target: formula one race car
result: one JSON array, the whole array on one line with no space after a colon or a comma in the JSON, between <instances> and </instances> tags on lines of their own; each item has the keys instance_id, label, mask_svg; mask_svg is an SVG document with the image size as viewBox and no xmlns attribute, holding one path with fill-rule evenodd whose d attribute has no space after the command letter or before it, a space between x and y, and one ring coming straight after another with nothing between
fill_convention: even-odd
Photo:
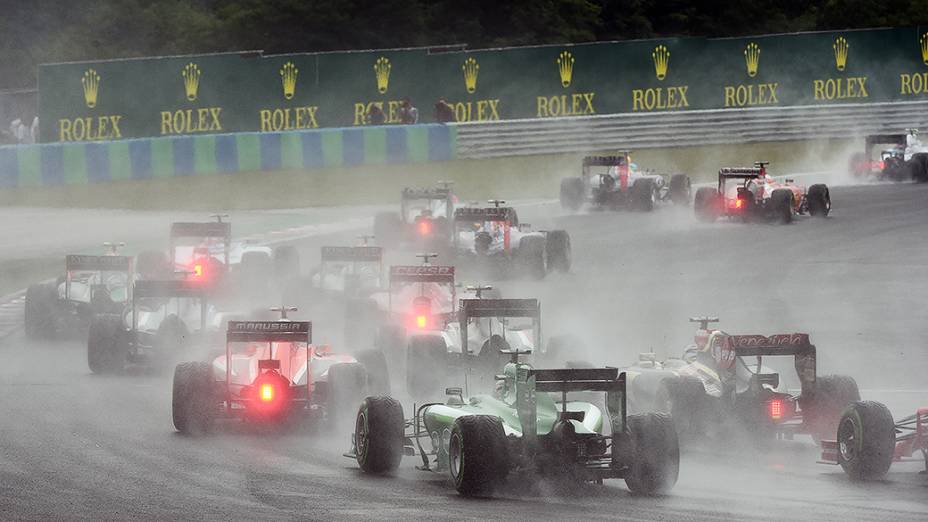
<instances>
[{"instance_id":1,"label":"formula one race car","mask_svg":"<svg viewBox=\"0 0 928 522\"><path fill-rule=\"evenodd\" d=\"M195 279L210 287L211 291L222 293L243 294L251 298L264 297L269 293L271 281L288 282L299 275L299 253L292 245L283 245L272 250L270 247L232 240L231 223L223 220L226 215L215 215L216 222L173 222L170 231L169 255L174 271L188 272Z\"/></svg>"},{"instance_id":2,"label":"formula one race car","mask_svg":"<svg viewBox=\"0 0 928 522\"><path fill-rule=\"evenodd\" d=\"M773 437L791 439L796 433L806 433L819 440L830 437L837 426L842 410L849 404L860 399L856 382L847 376L816 376L816 347L810 343L808 334L798 333L770 335L732 335L720 330L709 330L708 325L719 319L704 317L690 319L700 324L695 343L689 347L682 358L658 362L653 354L642 354L639 363L627 369L629 380L630 409L637 411L662 411L672 413L680 436L729 435L737 430L761 440ZM797 395L790 393L780 372L764 363L780 368L794 367L801 392Z\"/></svg>"},{"instance_id":3,"label":"formula one race car","mask_svg":"<svg viewBox=\"0 0 928 522\"><path fill-rule=\"evenodd\" d=\"M337 297L349 299L355 299L367 296L383 289L383 248L378 246L369 246L365 244L351 247L343 246L321 246L321 259L319 269L312 276L311 286L315 294L320 292L329 297Z\"/></svg>"},{"instance_id":4,"label":"formula one race car","mask_svg":"<svg viewBox=\"0 0 928 522\"><path fill-rule=\"evenodd\" d=\"M893 462L912 461L924 461L926 470L920 473L928 473L928 407L918 408L915 414L894 422L889 409L881 403L873 401L858 401L848 406L842 414L837 430L835 440L822 440L822 454L820 463L841 465L845 472L854 480L878 480L884 477ZM922 458L911 458L915 452L921 452Z\"/></svg>"},{"instance_id":5,"label":"formula one race car","mask_svg":"<svg viewBox=\"0 0 928 522\"><path fill-rule=\"evenodd\" d=\"M123 309L129 297L133 269L131 257L115 255L115 246L107 244L112 250L111 254L102 256L88 255L66 255L66 274L53 283L41 283L30 285L27 289L24 308L24 326L26 337L33 339L48 339L67 333L78 335L85 334L94 314L117 313Z\"/></svg>"},{"instance_id":6,"label":"formula one race car","mask_svg":"<svg viewBox=\"0 0 928 522\"><path fill-rule=\"evenodd\" d=\"M767 162L755 162L754 168L723 168L719 170L717 187L702 187L697 190L694 205L696 217L705 222L712 222L719 218L724 217L743 222L774 221L781 223L790 223L796 214L825 217L829 214L831 207L829 188L823 184L814 184L807 189L794 183L792 179L787 179L781 184L766 173Z\"/></svg>"},{"instance_id":7,"label":"formula one race car","mask_svg":"<svg viewBox=\"0 0 928 522\"><path fill-rule=\"evenodd\" d=\"M872 135L866 137L864 152L852 154L849 163L849 170L856 178L866 178L889 181L903 181L914 180L920 182L928 182L928 146L922 144L919 138L917 129L906 129L906 134ZM873 159L873 147L877 145L890 145L881 150L879 159Z\"/></svg>"},{"instance_id":8,"label":"formula one race car","mask_svg":"<svg viewBox=\"0 0 928 522\"><path fill-rule=\"evenodd\" d=\"M356 404L368 393L390 393L383 356L368 358L365 366L352 356L332 354L328 347L312 344L312 327L310 322L287 320L287 314L296 308L281 307L272 309L281 313L281 319L276 321L229 321L226 336L225 353L208 362L186 362L177 365L174 375L172 407L174 427L182 433L199 434L209 432L218 419L235 419L262 424L280 424L305 421L320 421L335 425L340 418L350 422Z\"/></svg>"},{"instance_id":9,"label":"formula one race car","mask_svg":"<svg viewBox=\"0 0 928 522\"><path fill-rule=\"evenodd\" d=\"M689 205L691 195L691 181L686 174L660 175L641 170L632 162L628 152L623 152L613 156L586 156L583 160L581 177L563 178L560 185L560 201L562 208L576 212L586 203L600 209L613 209L624 208L645 211L651 211L657 202L671 201L675 204ZM595 167L606 167L605 172L594 173L590 171Z\"/></svg>"},{"instance_id":10,"label":"formula one race car","mask_svg":"<svg viewBox=\"0 0 928 522\"><path fill-rule=\"evenodd\" d=\"M403 455L419 455L423 461L420 470L448 473L458 493L468 496L488 495L503 487L508 477L566 479L577 482L622 478L633 493L648 495L666 492L676 483L679 470L679 445L670 416L656 413L625 416L625 374L613 368L567 369L536 369L517 359L524 352L509 350L502 353L512 357L503 370L493 394L469 396L465 401L462 388L446 388L448 399L445 403L428 403L415 408L412 419L405 419L402 404L389 396L371 396L362 402L357 415L351 450L344 455L355 459L364 473L390 473L398 468ZM579 400L569 398L574 392L588 392ZM431 446L428 450L423 447L423 437Z\"/></svg>"},{"instance_id":11,"label":"formula one race car","mask_svg":"<svg viewBox=\"0 0 928 522\"><path fill-rule=\"evenodd\" d=\"M139 280L134 283L129 304L119 313L104 313L95 315L91 321L87 342L88 365L93 373L120 373L129 365L158 369L164 367L193 346L196 342L205 343L208 332L218 332L224 317L208 301L208 290L198 281L191 279L161 281L151 280Z\"/></svg>"},{"instance_id":12,"label":"formula one race car","mask_svg":"<svg viewBox=\"0 0 928 522\"><path fill-rule=\"evenodd\" d=\"M563 230L540 231L533 232L528 224L520 224L515 208L502 206L506 201L489 200L493 207L466 207L455 209L453 225L453 246L455 254L460 263L475 265L477 269L496 277L510 277L517 274L529 276L534 279L542 279L551 271L568 272L571 264L570 236Z\"/></svg>"},{"instance_id":13,"label":"formula one race car","mask_svg":"<svg viewBox=\"0 0 928 522\"><path fill-rule=\"evenodd\" d=\"M403 188L401 195L401 204L400 213L382 212L375 215L374 222L374 235L381 245L397 248L406 245L419 249L433 250L446 248L451 241L451 230L450 223L457 200L450 187L451 182L439 182L436 188Z\"/></svg>"}]
</instances>

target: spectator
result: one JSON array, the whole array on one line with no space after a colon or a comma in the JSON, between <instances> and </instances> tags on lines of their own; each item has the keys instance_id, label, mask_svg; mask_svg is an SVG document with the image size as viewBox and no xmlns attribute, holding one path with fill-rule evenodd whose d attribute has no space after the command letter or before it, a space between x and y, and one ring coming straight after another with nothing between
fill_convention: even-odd
<instances>
[{"instance_id":1,"label":"spectator","mask_svg":"<svg viewBox=\"0 0 928 522\"><path fill-rule=\"evenodd\" d=\"M368 111L367 116L367 123L371 125L383 125L386 120L385 114L380 106L374 103Z\"/></svg>"},{"instance_id":2,"label":"spectator","mask_svg":"<svg viewBox=\"0 0 928 522\"><path fill-rule=\"evenodd\" d=\"M447 102L445 98L440 98L438 102L435 105L435 118L438 123L446 123L455 121L455 116L453 107Z\"/></svg>"},{"instance_id":3,"label":"spectator","mask_svg":"<svg viewBox=\"0 0 928 522\"><path fill-rule=\"evenodd\" d=\"M412 105L409 98L405 98L402 103L400 110L400 122L404 124L417 124L419 119L418 109Z\"/></svg>"},{"instance_id":4,"label":"spectator","mask_svg":"<svg viewBox=\"0 0 928 522\"><path fill-rule=\"evenodd\" d=\"M10 133L12 136L15 143L20 144L24 142L25 132L26 134L26 128L23 122L22 118L16 118L11 122L10 127Z\"/></svg>"},{"instance_id":5,"label":"spectator","mask_svg":"<svg viewBox=\"0 0 928 522\"><path fill-rule=\"evenodd\" d=\"M39 143L39 119L37 115L33 119L32 124L30 129L31 143Z\"/></svg>"}]
</instances>

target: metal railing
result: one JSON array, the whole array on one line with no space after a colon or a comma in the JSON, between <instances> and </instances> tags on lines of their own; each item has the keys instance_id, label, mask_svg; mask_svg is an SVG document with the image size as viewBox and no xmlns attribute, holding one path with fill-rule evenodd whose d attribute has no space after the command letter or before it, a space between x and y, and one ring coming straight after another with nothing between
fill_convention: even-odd
<instances>
[{"instance_id":1,"label":"metal railing","mask_svg":"<svg viewBox=\"0 0 928 522\"><path fill-rule=\"evenodd\" d=\"M457 154L458 158L483 158L540 154L597 151L613 149L638 149L662 147L746 143L750 142L845 138L882 133L899 133L908 128L928 129L928 101L911 102L710 110L620 114L570 118L539 119L457 124L458 135Z\"/></svg>"}]
</instances>

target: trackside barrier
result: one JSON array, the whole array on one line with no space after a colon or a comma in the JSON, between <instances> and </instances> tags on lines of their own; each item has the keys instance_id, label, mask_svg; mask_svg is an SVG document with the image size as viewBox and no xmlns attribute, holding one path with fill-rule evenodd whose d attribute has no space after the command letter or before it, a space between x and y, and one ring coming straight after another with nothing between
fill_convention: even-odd
<instances>
[{"instance_id":1,"label":"trackside barrier","mask_svg":"<svg viewBox=\"0 0 928 522\"><path fill-rule=\"evenodd\" d=\"M467 159L625 149L630 150L652 148L747 143L752 142L850 138L869 134L898 133L907 128L919 128L928 133L928 101L886 103L714 110L699 110L641 114L621 114L573 118L518 120L476 124L458 124L457 147L458 158Z\"/></svg>"},{"instance_id":2,"label":"trackside barrier","mask_svg":"<svg viewBox=\"0 0 928 522\"><path fill-rule=\"evenodd\" d=\"M0 146L0 188L9 188L91 184L118 181L263 171L290 170L368 165L437 162L456 158L456 127L430 123L429 125L323 129L275 133L248 133L152 138L102 142L58 143L31 145Z\"/></svg>"}]
</instances>

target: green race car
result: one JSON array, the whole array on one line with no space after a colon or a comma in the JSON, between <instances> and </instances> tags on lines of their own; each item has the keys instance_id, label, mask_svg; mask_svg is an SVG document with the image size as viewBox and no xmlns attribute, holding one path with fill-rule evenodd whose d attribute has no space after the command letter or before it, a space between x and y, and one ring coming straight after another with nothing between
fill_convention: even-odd
<instances>
[{"instance_id":1,"label":"green race car","mask_svg":"<svg viewBox=\"0 0 928 522\"><path fill-rule=\"evenodd\" d=\"M357 415L352 449L346 456L355 458L363 471L369 473L388 473L397 470L404 455L419 455L422 460L421 470L449 473L458 492L469 497L490 494L505 482L508 476L536 476L602 483L603 478L624 478L632 493L650 495L666 492L676 483L679 469L679 445L670 415L659 413L625 416L625 374L613 368L557 369L536 369L517 359L528 351L506 350L511 359L497 378L496 390L492 394L472 396L464 400L461 388L449 388L447 402L424 404L417 408L412 419L405 419L402 406L396 399L384 396L368 397L362 402ZM423 437L432 448L423 448Z\"/></svg>"}]
</instances>

